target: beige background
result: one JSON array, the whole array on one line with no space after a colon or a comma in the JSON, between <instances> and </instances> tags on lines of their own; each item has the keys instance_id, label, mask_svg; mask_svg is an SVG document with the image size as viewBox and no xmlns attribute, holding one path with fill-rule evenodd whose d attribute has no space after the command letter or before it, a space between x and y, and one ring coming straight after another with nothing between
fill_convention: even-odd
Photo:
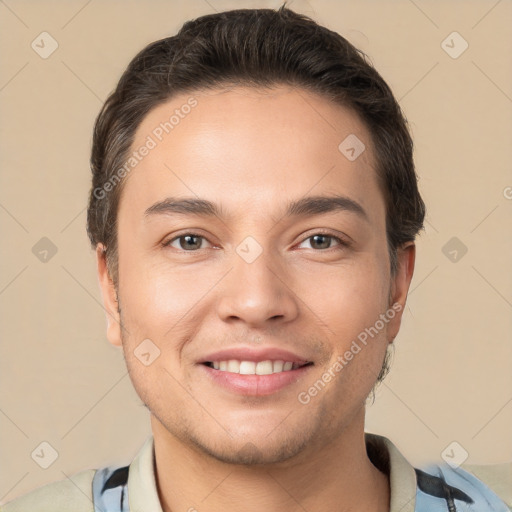
<instances>
[{"instance_id":1,"label":"beige background","mask_svg":"<svg viewBox=\"0 0 512 512\"><path fill-rule=\"evenodd\" d=\"M0 0L1 67L0 76L0 229L1 235L0 308L1 312L0 399L1 457L0 502L7 501L35 487L102 464L128 463L150 433L148 413L132 389L121 353L107 342L94 260L85 232L89 150L94 117L131 58L148 42L174 34L186 19L234 7L280 7L281 1L192 0L188 1L42 1ZM413 464L440 458L444 449L455 440L469 453L468 464L497 463L512 460L512 314L512 238L510 234L512 211L512 86L512 1L347 1L295 0L289 6L338 31L369 55L400 101L412 127L421 189L428 207L426 230L419 239L417 267L391 373L379 390L376 403L368 409L367 430L389 436ZM60 456L48 469L41 469L30 455L43 440L51 444ZM42 59L30 46L42 31L48 31L60 46L48 59ZM447 55L440 43L455 30L470 44L456 60ZM42 237L50 238L58 252L44 264L31 250ZM443 247L454 236L467 248L467 253L454 263L443 252Z\"/></svg>"}]
</instances>

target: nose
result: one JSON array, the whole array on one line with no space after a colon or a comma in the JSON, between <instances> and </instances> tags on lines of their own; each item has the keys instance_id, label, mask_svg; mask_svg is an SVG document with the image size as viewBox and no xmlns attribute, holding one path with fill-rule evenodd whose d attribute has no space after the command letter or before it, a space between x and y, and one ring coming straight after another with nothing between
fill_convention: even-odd
<instances>
[{"instance_id":1,"label":"nose","mask_svg":"<svg viewBox=\"0 0 512 512\"><path fill-rule=\"evenodd\" d=\"M290 322L297 317L299 310L299 300L293 291L293 283L284 265L277 261L277 256L273 257L268 251L264 251L252 262L247 261L237 254L233 255L233 268L222 282L222 286L218 291L220 297L217 303L217 313L222 320L228 322L242 322L253 328L269 326L269 321L273 326L282 323Z\"/></svg>"}]
</instances>

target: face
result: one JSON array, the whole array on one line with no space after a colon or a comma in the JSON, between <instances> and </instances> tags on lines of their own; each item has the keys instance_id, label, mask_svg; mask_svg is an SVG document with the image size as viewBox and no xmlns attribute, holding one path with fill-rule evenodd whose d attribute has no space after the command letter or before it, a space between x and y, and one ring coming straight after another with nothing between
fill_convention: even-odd
<instances>
[{"instance_id":1,"label":"face","mask_svg":"<svg viewBox=\"0 0 512 512\"><path fill-rule=\"evenodd\" d=\"M245 88L210 91L178 96L149 112L137 131L132 149L150 148L126 177L118 210L119 308L98 247L98 267L105 304L112 316L108 328L109 342L122 347L134 388L152 414L152 423L162 432L220 460L238 463L279 462L321 447L364 417L364 404L380 370L388 344L397 334L414 263L414 245L399 252L400 271L391 277L386 238L384 197L376 176L372 145L368 131L353 112L308 91L282 87L268 91ZM361 146L354 146L354 135L366 149L355 159ZM351 144L339 146L350 135Z\"/></svg>"}]
</instances>

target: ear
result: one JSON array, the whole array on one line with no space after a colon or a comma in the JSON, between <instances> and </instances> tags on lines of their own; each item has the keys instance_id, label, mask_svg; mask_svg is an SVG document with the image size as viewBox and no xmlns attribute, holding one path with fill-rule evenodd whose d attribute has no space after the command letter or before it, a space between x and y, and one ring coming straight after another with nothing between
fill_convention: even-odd
<instances>
[{"instance_id":1,"label":"ear","mask_svg":"<svg viewBox=\"0 0 512 512\"><path fill-rule=\"evenodd\" d=\"M397 249L397 270L395 276L392 277L391 286L390 303L389 307L397 312L388 324L387 332L389 343L392 343L399 331L403 312L405 308L408 291L413 276L416 252L414 242L407 242Z\"/></svg>"},{"instance_id":2,"label":"ear","mask_svg":"<svg viewBox=\"0 0 512 512\"><path fill-rule=\"evenodd\" d=\"M122 343L120 317L118 309L118 303L117 296L114 284L108 272L106 261L106 254L104 244L98 243L96 249L97 272L105 310L107 318L107 338L113 345L121 347Z\"/></svg>"}]
</instances>

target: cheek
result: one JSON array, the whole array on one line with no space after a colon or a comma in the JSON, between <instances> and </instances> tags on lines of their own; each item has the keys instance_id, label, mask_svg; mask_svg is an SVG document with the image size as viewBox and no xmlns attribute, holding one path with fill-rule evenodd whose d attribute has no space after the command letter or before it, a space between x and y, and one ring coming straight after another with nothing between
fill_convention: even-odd
<instances>
[{"instance_id":1,"label":"cheek","mask_svg":"<svg viewBox=\"0 0 512 512\"><path fill-rule=\"evenodd\" d=\"M211 312L212 305L209 299L208 292L212 290L221 277L211 272L202 272L198 270L171 269L168 263L153 265L144 265L133 257L131 261L126 260L126 269L121 281L129 284L121 292L122 318L127 331L123 339L123 347L127 364L133 369L133 380L139 380L141 391L147 384L148 376L155 387L163 389L177 384L169 374L180 380L185 378L189 363L183 352L184 348L197 338L203 326L205 317ZM137 347L147 338L156 345L159 355L149 368L142 368L136 357Z\"/></svg>"},{"instance_id":2,"label":"cheek","mask_svg":"<svg viewBox=\"0 0 512 512\"><path fill-rule=\"evenodd\" d=\"M389 281L386 270L376 261L370 262L369 258L359 264L350 266L350 268L339 268L333 269L321 280L317 280L314 288L309 288L308 300L311 304L311 308L327 325L330 329L329 333L343 340L355 337L364 329L373 325L378 319L380 314L385 312L388 306Z\"/></svg>"},{"instance_id":3,"label":"cheek","mask_svg":"<svg viewBox=\"0 0 512 512\"><path fill-rule=\"evenodd\" d=\"M340 393L345 395L344 400L350 401L349 397L361 403L370 391L380 371L387 346L387 327L390 320L384 321L380 318L388 309L389 278L385 266L379 263L380 259L373 257L367 259L363 264L354 266L349 269L340 269L333 272L322 288L322 293L316 291L315 296L317 301L316 308L312 308L324 322L332 353L329 362L324 366L324 370L334 375L331 391L338 401Z\"/></svg>"},{"instance_id":4,"label":"cheek","mask_svg":"<svg viewBox=\"0 0 512 512\"><path fill-rule=\"evenodd\" d=\"M194 273L173 269L168 265L154 265L144 262L144 258L133 255L125 258L120 264L120 283L127 285L120 290L125 318L133 325L141 329L150 329L151 334L161 339L181 319L186 320L204 293L204 284L201 284L200 273Z\"/></svg>"},{"instance_id":5,"label":"cheek","mask_svg":"<svg viewBox=\"0 0 512 512\"><path fill-rule=\"evenodd\" d=\"M196 335L196 330L200 323L197 317L199 313L198 303L204 291L176 272L171 272L162 268L158 269L143 266L133 258L130 262L127 258L124 269L120 268L121 282L127 283L124 289L120 290L123 324L126 328L123 343L124 356L133 385L142 401L154 408L158 401L167 404L170 400L176 407L183 402L181 388L179 382L183 382L186 370L179 355L183 346Z\"/></svg>"}]
</instances>

